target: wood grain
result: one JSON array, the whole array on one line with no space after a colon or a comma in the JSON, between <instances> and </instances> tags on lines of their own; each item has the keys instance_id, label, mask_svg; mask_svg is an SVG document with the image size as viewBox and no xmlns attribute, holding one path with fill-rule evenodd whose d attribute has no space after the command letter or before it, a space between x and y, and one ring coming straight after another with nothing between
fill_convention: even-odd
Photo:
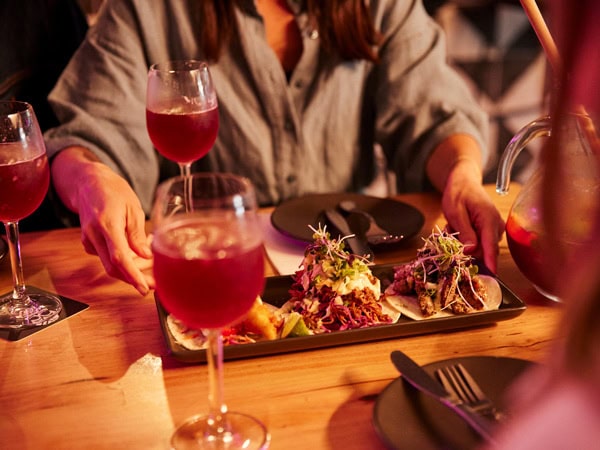
<instances>
[{"instance_id":1,"label":"wood grain","mask_svg":"<svg viewBox=\"0 0 600 450\"><path fill-rule=\"evenodd\" d=\"M205 366L180 364L169 356L160 330L153 296L140 297L131 287L106 275L98 259L83 252L78 228L21 235L27 282L89 304L89 309L17 342L0 341L0 447L8 449L126 448L165 449L174 426L189 416L207 410L207 379ZM490 326L311 351L227 362L225 366L226 399L230 409L251 413L266 423L272 435L272 449L383 449L371 420L375 397L398 375L389 360L391 350L402 349L422 364L455 356L478 355L508 356L541 361L552 347L554 330L561 316L562 307L541 297L517 270L503 240L499 260L499 275L514 292L528 304L528 310L517 318ZM444 225L438 196L434 194L410 194L397 197L422 209L427 219L421 234L427 235L435 224ZM490 194L505 219L518 189L514 184L507 197L498 197L489 186ZM388 254L376 262L402 261L412 257L421 240L416 238L410 248ZM2 291L10 290L11 281L9 265L7 259L0 263L0 286ZM273 268L269 265L266 272L273 274Z\"/></svg>"}]
</instances>

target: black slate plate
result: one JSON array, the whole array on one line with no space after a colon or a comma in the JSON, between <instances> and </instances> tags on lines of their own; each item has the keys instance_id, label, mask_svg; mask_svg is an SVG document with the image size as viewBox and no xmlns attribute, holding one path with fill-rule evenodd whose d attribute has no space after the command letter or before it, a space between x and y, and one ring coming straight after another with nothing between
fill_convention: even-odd
<instances>
[{"instance_id":1,"label":"black slate plate","mask_svg":"<svg viewBox=\"0 0 600 450\"><path fill-rule=\"evenodd\" d=\"M478 436L455 414L432 398L416 390L400 376L387 386L377 398L373 412L373 424L379 436L388 448L399 450L405 449L436 450L467 450L477 448L483 444ZM433 376L435 369L450 364L461 363L470 373L486 394L500 410L510 415L510 405L506 403L506 390L523 371L530 367L532 363L524 360L504 357L474 356L450 359L423 366Z\"/></svg>"},{"instance_id":2,"label":"black slate plate","mask_svg":"<svg viewBox=\"0 0 600 450\"><path fill-rule=\"evenodd\" d=\"M516 317L525 311L526 305L499 279L503 297L501 306L498 310L435 318L417 321L402 316L397 323L366 328L348 330L316 335L230 346L224 347L224 359L233 359L269 355L379 340L414 335L486 325ZM202 350L189 350L178 344L169 331L166 323L167 313L157 297L156 302L162 331L171 355L180 361L193 363L206 362L206 352ZM267 278L264 292L262 296L263 301L279 307L289 299L288 291L292 282L292 276L276 276ZM382 280L382 287L387 285L386 281L392 281L394 264L371 266L373 274Z\"/></svg>"},{"instance_id":3,"label":"black slate plate","mask_svg":"<svg viewBox=\"0 0 600 450\"><path fill-rule=\"evenodd\" d=\"M408 204L388 198L381 198L352 193L333 193L331 194L311 194L296 198L282 203L275 208L271 216L271 221L274 227L283 234L301 241L313 242L313 233L309 226L316 228L321 224L326 224L327 222L323 215L323 210L336 207L343 200L353 200L359 208L371 214L380 226L395 235L404 236L403 242L415 236L421 229L424 223L424 216L419 210Z\"/></svg>"}]
</instances>

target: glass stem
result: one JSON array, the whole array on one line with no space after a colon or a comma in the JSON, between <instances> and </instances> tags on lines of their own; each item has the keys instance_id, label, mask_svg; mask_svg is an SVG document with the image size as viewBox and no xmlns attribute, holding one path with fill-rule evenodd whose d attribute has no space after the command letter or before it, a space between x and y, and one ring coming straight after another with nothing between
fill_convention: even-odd
<instances>
[{"instance_id":1,"label":"glass stem","mask_svg":"<svg viewBox=\"0 0 600 450\"><path fill-rule=\"evenodd\" d=\"M180 170L180 175L182 176L189 177L191 174L191 163L178 163Z\"/></svg>"},{"instance_id":2,"label":"glass stem","mask_svg":"<svg viewBox=\"0 0 600 450\"><path fill-rule=\"evenodd\" d=\"M19 235L18 222L6 222L5 227L11 263L13 279L13 298L22 302L26 302L28 298L25 293L26 288L25 286L22 261L20 249Z\"/></svg>"},{"instance_id":3,"label":"glass stem","mask_svg":"<svg viewBox=\"0 0 600 450\"><path fill-rule=\"evenodd\" d=\"M207 356L209 384L209 393L208 397L209 405L209 424L210 434L217 436L221 436L229 431L229 427L226 418L227 407L224 401L223 361L223 343L220 329L206 331L207 343L208 343L207 352Z\"/></svg>"},{"instance_id":4,"label":"glass stem","mask_svg":"<svg viewBox=\"0 0 600 450\"><path fill-rule=\"evenodd\" d=\"M184 204L186 212L189 212L193 210L192 204L191 167L191 163L179 163L180 170L181 174L184 178Z\"/></svg>"}]
</instances>

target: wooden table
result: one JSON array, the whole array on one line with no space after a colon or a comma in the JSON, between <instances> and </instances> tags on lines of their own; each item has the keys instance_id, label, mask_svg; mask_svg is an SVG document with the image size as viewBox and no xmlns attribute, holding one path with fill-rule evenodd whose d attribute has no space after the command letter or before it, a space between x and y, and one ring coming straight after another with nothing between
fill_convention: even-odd
<instances>
[{"instance_id":1,"label":"wooden table","mask_svg":"<svg viewBox=\"0 0 600 450\"><path fill-rule=\"evenodd\" d=\"M206 411L207 379L205 365L184 365L169 356L160 328L153 294L141 297L129 286L106 275L98 259L84 253L77 228L21 235L27 283L89 304L89 309L16 342L0 340L0 449L128 448L165 449L174 426L193 414ZM517 318L490 326L288 354L227 362L225 366L226 399L230 409L252 413L266 423L272 435L272 449L377 449L383 447L371 423L374 398L398 375L388 357L393 349L402 349L422 364L457 356L478 355L508 356L542 361L552 341L563 308L539 295L517 270L503 240L499 260L499 276L528 306L526 312ZM437 194L412 194L398 196L402 200L416 206L427 216L422 233L427 236L435 224L444 224ZM488 189L505 219L519 187L513 185L507 197L500 197ZM412 258L420 240L416 238L414 247L388 254L377 262L403 261ZM0 264L0 291L8 291L11 286L9 262L6 257Z\"/></svg>"}]
</instances>

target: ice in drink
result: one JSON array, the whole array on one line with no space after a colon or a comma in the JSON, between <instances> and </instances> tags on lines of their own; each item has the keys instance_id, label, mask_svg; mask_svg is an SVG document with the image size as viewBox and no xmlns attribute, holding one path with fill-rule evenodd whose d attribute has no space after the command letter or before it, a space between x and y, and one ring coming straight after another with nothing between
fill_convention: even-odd
<instances>
[{"instance_id":1,"label":"ice in drink","mask_svg":"<svg viewBox=\"0 0 600 450\"><path fill-rule=\"evenodd\" d=\"M261 239L255 235L236 232L235 228L240 224L232 217L211 218L186 216L166 224L156 231L153 244L156 291L163 306L174 316L189 326L195 328L220 328L230 325L239 320L249 311L264 285L264 258Z\"/></svg>"}]
</instances>

